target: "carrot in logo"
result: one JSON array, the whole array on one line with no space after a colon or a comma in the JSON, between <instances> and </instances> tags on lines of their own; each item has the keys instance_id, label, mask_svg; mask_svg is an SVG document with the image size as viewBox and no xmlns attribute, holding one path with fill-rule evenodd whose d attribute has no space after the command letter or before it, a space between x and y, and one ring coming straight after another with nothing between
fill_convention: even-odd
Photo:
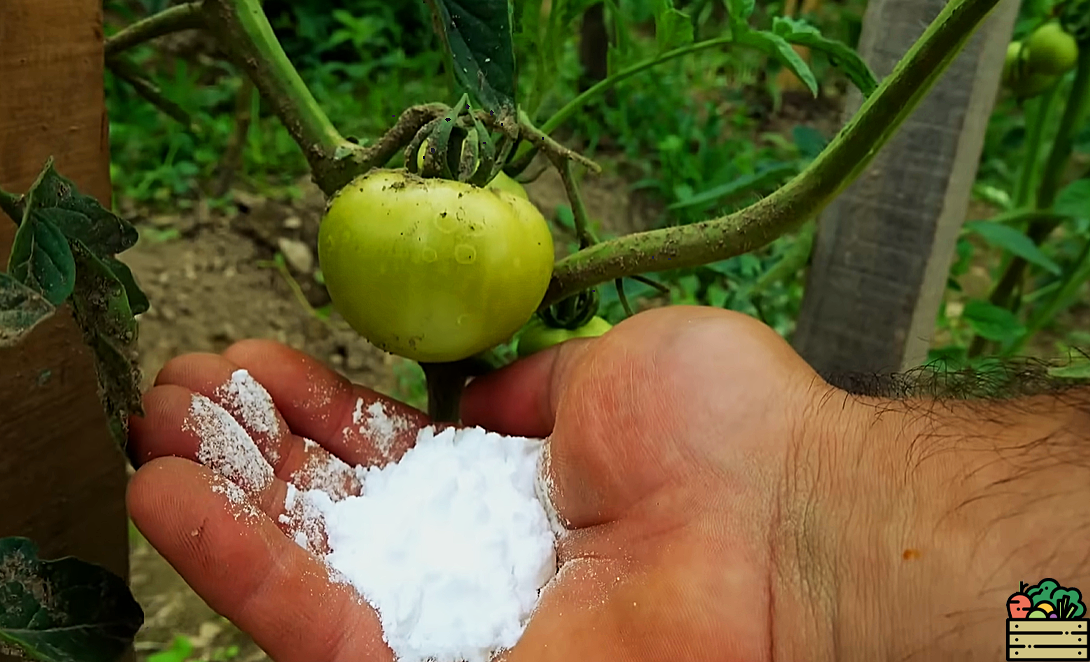
<instances>
[{"instance_id":1,"label":"carrot in logo","mask_svg":"<svg viewBox=\"0 0 1090 662\"><path fill-rule=\"evenodd\" d=\"M1011 595L1007 602L1008 615L1007 624L1007 660L1088 660L1088 631L1085 606L1079 589L1062 587L1053 579L1043 579L1036 585L1027 587L1026 583L1020 583L1019 591Z\"/></svg>"}]
</instances>

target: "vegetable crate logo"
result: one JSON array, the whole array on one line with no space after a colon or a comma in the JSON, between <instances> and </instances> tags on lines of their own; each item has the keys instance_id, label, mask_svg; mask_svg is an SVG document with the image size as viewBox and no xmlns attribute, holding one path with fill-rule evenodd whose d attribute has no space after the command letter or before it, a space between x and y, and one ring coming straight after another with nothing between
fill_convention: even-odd
<instances>
[{"instance_id":1,"label":"vegetable crate logo","mask_svg":"<svg viewBox=\"0 0 1090 662\"><path fill-rule=\"evenodd\" d=\"M1088 621L1084 617L1086 610L1079 589L1062 587L1054 579L1042 579L1035 587L1020 583L1020 589L1008 599L1007 639L1006 660L1088 660Z\"/></svg>"}]
</instances>

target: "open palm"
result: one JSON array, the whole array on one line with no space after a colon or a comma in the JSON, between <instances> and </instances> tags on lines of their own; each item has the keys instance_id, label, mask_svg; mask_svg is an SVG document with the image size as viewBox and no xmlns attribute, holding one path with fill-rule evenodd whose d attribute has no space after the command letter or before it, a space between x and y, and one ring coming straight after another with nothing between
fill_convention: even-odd
<instances>
[{"instance_id":1,"label":"open palm","mask_svg":"<svg viewBox=\"0 0 1090 662\"><path fill-rule=\"evenodd\" d=\"M544 590L539 607L517 646L505 656L511 662L557 660L770 660L791 647L797 633L777 633L775 616L800 611L780 556L787 534L780 520L787 460L812 387L827 388L774 332L740 315L696 308L675 308L638 315L596 340L570 342L471 383L463 403L464 422L513 435L547 437L552 502L569 530L558 543L559 574ZM146 417L132 421L132 452L139 469L131 481L128 498L131 517L147 538L212 607L233 621L279 662L351 662L392 659L375 612L347 585L332 582L319 556L324 544L321 531L304 531L306 549L295 542L299 529L297 513L283 513L289 485L358 494L360 482L342 465L375 464L405 452L427 420L424 414L351 384L310 357L270 341L245 341L218 355L197 354L180 357L166 365L145 400ZM195 393L227 409L255 442L275 476L257 480L229 458L203 453L191 410ZM256 425L222 387L240 367L267 389L277 411L273 425ZM388 449L353 418L361 402L364 408L378 402L403 424Z\"/></svg>"}]
</instances>

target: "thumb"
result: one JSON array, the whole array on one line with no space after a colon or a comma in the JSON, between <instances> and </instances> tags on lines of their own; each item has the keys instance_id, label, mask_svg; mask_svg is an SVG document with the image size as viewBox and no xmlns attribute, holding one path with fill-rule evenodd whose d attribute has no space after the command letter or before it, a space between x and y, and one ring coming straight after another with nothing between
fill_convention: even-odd
<instances>
[{"instance_id":1,"label":"thumb","mask_svg":"<svg viewBox=\"0 0 1090 662\"><path fill-rule=\"evenodd\" d=\"M572 339L518 361L497 371L475 379L466 387L461 404L462 423L469 426L478 426L504 435L543 438L551 434L555 420L557 404L577 366L583 361L587 351L597 339Z\"/></svg>"}]
</instances>

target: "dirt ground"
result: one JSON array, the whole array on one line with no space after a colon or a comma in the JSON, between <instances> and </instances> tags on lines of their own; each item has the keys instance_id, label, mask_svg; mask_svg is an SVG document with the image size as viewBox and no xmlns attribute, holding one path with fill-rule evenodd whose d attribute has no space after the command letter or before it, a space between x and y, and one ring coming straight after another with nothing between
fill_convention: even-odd
<instances>
[{"instance_id":1,"label":"dirt ground","mask_svg":"<svg viewBox=\"0 0 1090 662\"><path fill-rule=\"evenodd\" d=\"M371 347L334 314L326 321L312 313L329 302L323 288L315 282L317 229L324 203L321 193L308 182L301 182L303 198L293 203L264 200L242 192L235 193L233 208L214 212L202 207L175 215L141 217L137 210L130 214L141 230L141 243L123 255L153 304L140 320L140 350L145 386L149 388L160 368L173 357L190 352L220 352L238 339L271 338L314 355L356 382L397 397L407 395L399 384L399 373L409 375L410 364ZM192 660L235 660L249 662L269 659L250 639L209 608L139 534L133 533L131 547L131 586L145 612L146 622L135 643L140 661L169 647L177 634L189 637L194 649ZM584 182L589 215L614 232L625 233L650 227L655 209L628 194L626 184L614 176L604 175ZM549 218L566 199L559 177L551 170L526 187L531 199ZM278 251L285 256L285 270L276 267L272 260Z\"/></svg>"}]
</instances>

